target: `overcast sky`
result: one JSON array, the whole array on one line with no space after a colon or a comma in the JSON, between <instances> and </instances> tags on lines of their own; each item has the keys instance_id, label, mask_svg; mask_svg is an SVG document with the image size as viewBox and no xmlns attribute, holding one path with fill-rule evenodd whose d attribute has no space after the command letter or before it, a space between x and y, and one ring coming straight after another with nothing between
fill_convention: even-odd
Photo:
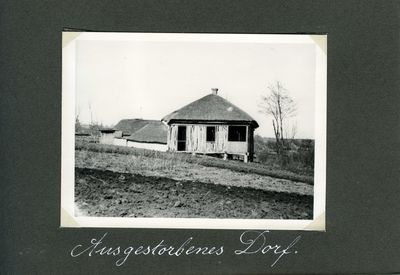
<instances>
[{"instance_id":1,"label":"overcast sky","mask_svg":"<svg viewBox=\"0 0 400 275\"><path fill-rule=\"evenodd\" d=\"M76 44L76 110L82 123L88 123L92 120L107 125L116 124L119 120L127 118L160 119L175 110L210 93L213 87L219 88L218 94L233 103L252 116L259 124L256 134L273 138L272 118L260 113L258 106L261 96L268 94L268 86L279 80L297 103L297 115L295 119L297 126L297 138L314 138L314 121L315 75L316 61L314 44L245 43L209 42L121 41L109 40L78 40Z\"/></svg>"}]
</instances>

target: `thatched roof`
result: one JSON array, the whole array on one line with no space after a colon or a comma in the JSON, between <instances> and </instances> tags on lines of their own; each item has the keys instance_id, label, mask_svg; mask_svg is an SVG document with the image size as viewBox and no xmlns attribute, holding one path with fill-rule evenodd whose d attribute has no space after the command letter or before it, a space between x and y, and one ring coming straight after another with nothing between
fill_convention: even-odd
<instances>
[{"instance_id":1,"label":"thatched roof","mask_svg":"<svg viewBox=\"0 0 400 275\"><path fill-rule=\"evenodd\" d=\"M167 126L160 121L148 121L148 123L143 127L129 136L126 140L141 142L156 143L167 144Z\"/></svg>"},{"instance_id":2,"label":"thatched roof","mask_svg":"<svg viewBox=\"0 0 400 275\"><path fill-rule=\"evenodd\" d=\"M134 133L142 128L148 124L155 121L155 120L132 119L131 119L123 119L117 123L114 127L113 129L115 130L122 131L122 133L124 136L128 136Z\"/></svg>"},{"instance_id":3,"label":"thatched roof","mask_svg":"<svg viewBox=\"0 0 400 275\"><path fill-rule=\"evenodd\" d=\"M245 112L239 108L223 98L215 94L209 94L183 107L164 117L162 120L169 124L176 122L183 121L208 122L236 122L247 123L251 124L256 128L258 127L258 123L249 115Z\"/></svg>"}]
</instances>

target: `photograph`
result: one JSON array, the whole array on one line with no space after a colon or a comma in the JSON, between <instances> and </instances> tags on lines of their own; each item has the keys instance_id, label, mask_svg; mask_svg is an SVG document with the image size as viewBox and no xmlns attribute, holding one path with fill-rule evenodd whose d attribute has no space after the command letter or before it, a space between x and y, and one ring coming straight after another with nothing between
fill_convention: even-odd
<instances>
[{"instance_id":1,"label":"photograph","mask_svg":"<svg viewBox=\"0 0 400 275\"><path fill-rule=\"evenodd\" d=\"M62 82L62 164L61 227L117 227L216 228L226 229L265 228L296 230L325 230L326 120L326 65L327 35L160 33L63 32Z\"/></svg>"}]
</instances>

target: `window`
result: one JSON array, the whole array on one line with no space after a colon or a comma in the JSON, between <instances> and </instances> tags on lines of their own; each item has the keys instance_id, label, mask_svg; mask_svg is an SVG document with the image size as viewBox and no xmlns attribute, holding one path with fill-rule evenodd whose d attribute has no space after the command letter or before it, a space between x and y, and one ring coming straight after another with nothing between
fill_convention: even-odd
<instances>
[{"instance_id":1,"label":"window","mask_svg":"<svg viewBox=\"0 0 400 275\"><path fill-rule=\"evenodd\" d=\"M246 140L246 131L247 127L245 126L229 126L228 131L228 141L245 142Z\"/></svg>"},{"instance_id":2,"label":"window","mask_svg":"<svg viewBox=\"0 0 400 275\"><path fill-rule=\"evenodd\" d=\"M214 126L208 126L207 128L206 137L206 141L209 142L215 142L215 135L216 127Z\"/></svg>"}]
</instances>

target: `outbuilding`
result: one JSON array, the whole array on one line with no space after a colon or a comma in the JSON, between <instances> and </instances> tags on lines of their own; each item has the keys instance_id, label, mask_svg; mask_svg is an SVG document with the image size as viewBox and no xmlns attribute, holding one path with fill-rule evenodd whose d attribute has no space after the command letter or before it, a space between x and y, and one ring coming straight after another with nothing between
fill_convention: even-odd
<instances>
[{"instance_id":1,"label":"outbuilding","mask_svg":"<svg viewBox=\"0 0 400 275\"><path fill-rule=\"evenodd\" d=\"M145 126L154 120L132 119L122 119L112 128L105 128L100 130L101 134L100 136L99 143L106 144L125 146L127 145L126 137L128 137Z\"/></svg>"},{"instance_id":2,"label":"outbuilding","mask_svg":"<svg viewBox=\"0 0 400 275\"><path fill-rule=\"evenodd\" d=\"M139 148L161 151L167 151L167 126L160 121L156 120L130 119L123 119L112 128L100 130L101 134L99 141L99 143L106 144Z\"/></svg>"}]
</instances>

